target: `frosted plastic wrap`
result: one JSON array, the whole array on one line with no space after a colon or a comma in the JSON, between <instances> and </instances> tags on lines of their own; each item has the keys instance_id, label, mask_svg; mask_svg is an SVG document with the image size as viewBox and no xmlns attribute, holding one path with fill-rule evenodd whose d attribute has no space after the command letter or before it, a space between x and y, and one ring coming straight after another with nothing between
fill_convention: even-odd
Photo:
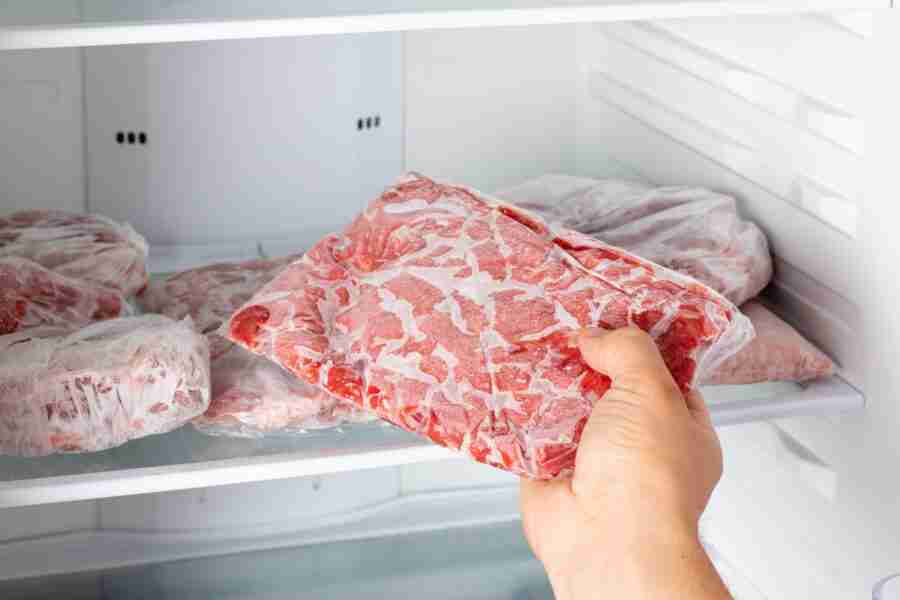
<instances>
[{"instance_id":1,"label":"frosted plastic wrap","mask_svg":"<svg viewBox=\"0 0 900 600\"><path fill-rule=\"evenodd\" d=\"M309 430L328 428L352 422L372 421L375 417L346 400L340 399L297 378L272 361L249 352L241 347L234 345L212 362L212 399L208 410L192 422L196 428L206 434L254 438L269 435L288 435L301 434Z\"/></svg>"},{"instance_id":2,"label":"frosted plastic wrap","mask_svg":"<svg viewBox=\"0 0 900 600\"><path fill-rule=\"evenodd\" d=\"M207 409L209 401L209 376L208 347L205 337L195 332L189 320L175 322L158 314L99 322L67 335L59 329L42 328L0 337L0 453L29 456L98 451L118 446L130 440L175 429Z\"/></svg>"},{"instance_id":3,"label":"frosted plastic wrap","mask_svg":"<svg viewBox=\"0 0 900 600\"><path fill-rule=\"evenodd\" d=\"M128 224L120 224L103 216L78 214L47 210L30 210L15 213L0 219L0 257L11 256L27 258L55 272L82 281L87 281L118 290L125 296L133 295L147 284L146 262L148 251L146 241Z\"/></svg>"},{"instance_id":4,"label":"frosted plastic wrap","mask_svg":"<svg viewBox=\"0 0 900 600\"><path fill-rule=\"evenodd\" d=\"M742 347L753 336L749 321L726 299L698 282L467 188L439 184L425 177L409 175L387 190L342 232L326 237L260 291L226 326L231 339L287 368L301 378L377 414L385 420L484 462L533 478L549 479L570 474L581 433L593 406L609 387L609 378L586 367L574 342L573 334L586 325L613 329L633 324L651 333L680 388L689 389L704 374Z\"/></svg>"},{"instance_id":5,"label":"frosted plastic wrap","mask_svg":"<svg viewBox=\"0 0 900 600\"><path fill-rule=\"evenodd\" d=\"M758 294L771 280L773 269L766 237L756 225L740 218L733 198L701 188L683 187L656 187L641 183L617 180L598 180L561 175L546 175L497 193L499 197L572 229L598 238L609 244L624 248L646 259L691 276L711 287L739 305Z\"/></svg>"},{"instance_id":6,"label":"frosted plastic wrap","mask_svg":"<svg viewBox=\"0 0 900 600\"><path fill-rule=\"evenodd\" d=\"M0 259L0 335L7 334L37 326L65 327L71 329L96 321L121 316L126 309L125 301L117 291L67 277L49 270L27 259L8 257Z\"/></svg>"},{"instance_id":7,"label":"frosted plastic wrap","mask_svg":"<svg viewBox=\"0 0 900 600\"><path fill-rule=\"evenodd\" d=\"M716 370L702 381L707 384L749 384L770 381L804 381L834 375L834 365L830 358L815 347L790 326L757 301L751 301L741 306L741 311L750 318L756 333L755 338L737 354L722 362Z\"/></svg>"},{"instance_id":8,"label":"frosted plastic wrap","mask_svg":"<svg viewBox=\"0 0 900 600\"><path fill-rule=\"evenodd\" d=\"M161 313L177 319L190 315L199 331L208 334L211 351L212 397L208 411L193 423L203 433L246 437L255 437L272 434L290 434L352 422L370 421L376 417L348 401L338 398L302 381L269 360L251 353L215 333L224 321L266 283L302 255L274 259L215 264L182 272L154 282L138 298L144 311Z\"/></svg>"}]
</instances>

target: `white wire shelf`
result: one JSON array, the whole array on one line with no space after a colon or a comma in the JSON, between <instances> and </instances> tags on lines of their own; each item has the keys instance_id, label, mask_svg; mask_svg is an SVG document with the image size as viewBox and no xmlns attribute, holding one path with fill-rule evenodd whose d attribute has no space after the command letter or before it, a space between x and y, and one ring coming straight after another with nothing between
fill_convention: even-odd
<instances>
[{"instance_id":1,"label":"white wire shelf","mask_svg":"<svg viewBox=\"0 0 900 600\"><path fill-rule=\"evenodd\" d=\"M80 455L62 455L39 458L0 457L0 508L103 498L309 476L415 463L460 456L424 439L380 423L375 423L334 430L311 432L307 435L253 440L205 436L188 426L167 434L147 437L104 452ZM804 415L836 414L862 409L863 395L839 378L835 377L803 385L784 383L747 386L716 386L703 390L716 425L724 425Z\"/></svg>"},{"instance_id":2,"label":"white wire shelf","mask_svg":"<svg viewBox=\"0 0 900 600\"><path fill-rule=\"evenodd\" d=\"M189 0L181 2L118 2L111 0L84 0L81 22L67 22L65 17L34 16L16 4L0 9L0 49L16 49L93 46L275 37L462 28L514 26L715 16L888 8L891 0L397 0L373 2L346 0L335 2L265 2L225 3L208 0Z\"/></svg>"}]
</instances>

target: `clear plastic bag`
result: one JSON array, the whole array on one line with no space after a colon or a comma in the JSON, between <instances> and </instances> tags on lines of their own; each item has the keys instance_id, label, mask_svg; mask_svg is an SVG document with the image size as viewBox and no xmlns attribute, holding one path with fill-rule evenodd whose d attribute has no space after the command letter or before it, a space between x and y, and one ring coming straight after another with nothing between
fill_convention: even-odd
<instances>
[{"instance_id":1,"label":"clear plastic bag","mask_svg":"<svg viewBox=\"0 0 900 600\"><path fill-rule=\"evenodd\" d=\"M806 381L833 375L835 367L831 359L806 340L794 329L758 301L750 301L741 306L741 311L750 318L756 333L755 338L735 355L722 362L715 371L705 377L701 383L713 385L724 384L749 384L770 381Z\"/></svg>"},{"instance_id":2,"label":"clear plastic bag","mask_svg":"<svg viewBox=\"0 0 900 600\"><path fill-rule=\"evenodd\" d=\"M599 180L552 174L534 179L496 193L500 198L537 213L546 219L620 247L646 259L691 276L711 287L738 305L756 296L771 280L773 267L766 237L756 225L739 217L734 199L702 188L688 187L656 187L642 183L618 180Z\"/></svg>"},{"instance_id":3,"label":"clear plastic bag","mask_svg":"<svg viewBox=\"0 0 900 600\"><path fill-rule=\"evenodd\" d=\"M294 255L281 258L233 263L221 263L182 272L154 282L138 298L144 311L161 313L174 318L191 317L199 331L208 334L211 352L212 397L208 411L193 422L197 429L207 434L242 437L258 437L270 435L288 435L350 423L370 421L376 417L347 401L326 393L298 379L274 363L251 353L215 333L226 319L264 285L301 255Z\"/></svg>"},{"instance_id":4,"label":"clear plastic bag","mask_svg":"<svg viewBox=\"0 0 900 600\"><path fill-rule=\"evenodd\" d=\"M376 417L351 403L327 393L303 381L266 358L258 356L233 343L230 349L212 361L212 398L208 410L191 422L199 431L211 435L255 438L273 435L293 435L346 424L373 421Z\"/></svg>"},{"instance_id":5,"label":"clear plastic bag","mask_svg":"<svg viewBox=\"0 0 900 600\"><path fill-rule=\"evenodd\" d=\"M178 323L158 314L99 322L72 333L56 328L40 328L0 337L0 453L26 456L99 451L120 445L130 440L175 429L206 410L209 402L209 373L208 346L205 337L196 332L189 319Z\"/></svg>"},{"instance_id":6,"label":"clear plastic bag","mask_svg":"<svg viewBox=\"0 0 900 600\"><path fill-rule=\"evenodd\" d=\"M30 210L18 212L0 219L0 257L10 256L27 258L57 273L117 290L127 297L133 295L147 284L146 264L148 249L146 242L132 227L98 215L87 215L48 210Z\"/></svg>"},{"instance_id":7,"label":"clear plastic bag","mask_svg":"<svg viewBox=\"0 0 900 600\"><path fill-rule=\"evenodd\" d=\"M126 304L119 291L74 279L49 270L27 259L11 257L0 258L0 335L7 334L37 326L65 327L71 330L95 321L118 317L126 313Z\"/></svg>"},{"instance_id":8,"label":"clear plastic bag","mask_svg":"<svg viewBox=\"0 0 900 600\"><path fill-rule=\"evenodd\" d=\"M546 175L501 192L500 196L567 226L694 277L741 304L741 309L751 320L757 335L750 344L706 376L702 382L708 384L744 384L768 381L804 381L834 374L834 363L790 326L757 302L743 302L758 293L771 280L772 264L764 234L753 224L740 218L733 199L704 189L683 187L654 187L639 183L616 180L596 180L560 175Z\"/></svg>"},{"instance_id":9,"label":"clear plastic bag","mask_svg":"<svg viewBox=\"0 0 900 600\"><path fill-rule=\"evenodd\" d=\"M581 358L572 335L582 327L597 326L613 329L633 324L651 333L677 383L686 390L752 338L751 324L727 299L696 281L467 188L439 184L425 177L409 174L371 203L341 234L327 236L255 295L223 328L232 340L277 362L305 380L377 414L385 420L489 464L533 478L550 479L571 474L579 437L594 404L608 390L609 378L590 369Z\"/></svg>"}]
</instances>

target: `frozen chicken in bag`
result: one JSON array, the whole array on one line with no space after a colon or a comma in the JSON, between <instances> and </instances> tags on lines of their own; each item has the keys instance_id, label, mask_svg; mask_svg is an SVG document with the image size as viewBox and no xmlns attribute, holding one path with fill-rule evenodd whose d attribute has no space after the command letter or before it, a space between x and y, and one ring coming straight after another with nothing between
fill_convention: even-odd
<instances>
[{"instance_id":1,"label":"frozen chicken in bag","mask_svg":"<svg viewBox=\"0 0 900 600\"><path fill-rule=\"evenodd\" d=\"M685 391L753 337L750 323L728 300L698 282L467 188L442 184L412 173L385 191L341 233L327 236L256 294L227 324L231 340L275 361L308 382L374 412L387 421L484 462L531 478L550 479L571 474L579 438L592 408L609 387L609 378L586 367L574 342L574 334L583 327L598 326L611 329L634 325L651 333L678 385Z\"/></svg>"}]
</instances>

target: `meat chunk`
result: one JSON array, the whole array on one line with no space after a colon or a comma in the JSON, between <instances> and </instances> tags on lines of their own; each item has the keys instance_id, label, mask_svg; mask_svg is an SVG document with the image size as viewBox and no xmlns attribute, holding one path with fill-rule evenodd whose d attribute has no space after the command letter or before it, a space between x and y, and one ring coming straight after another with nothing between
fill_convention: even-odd
<instances>
[{"instance_id":1,"label":"meat chunk","mask_svg":"<svg viewBox=\"0 0 900 600\"><path fill-rule=\"evenodd\" d=\"M220 263L182 272L152 283L138 298L143 309L148 312L159 312L177 320L190 315L199 331L208 334L211 353L212 398L207 412L193 421L194 425L204 433L245 437L256 437L269 434L287 434L338 425L347 422L369 421L375 417L347 400L340 399L298 379L268 359L257 356L225 339L217 333L222 323L264 285L301 256L294 255L281 258L233 263Z\"/></svg>"},{"instance_id":2,"label":"meat chunk","mask_svg":"<svg viewBox=\"0 0 900 600\"><path fill-rule=\"evenodd\" d=\"M0 220L0 257L18 257L27 258L57 273L82 281L90 282L117 290L128 298L147 284L146 260L148 251L146 241L131 227L98 215L77 214L48 210L30 210L15 213Z\"/></svg>"},{"instance_id":3,"label":"meat chunk","mask_svg":"<svg viewBox=\"0 0 900 600\"><path fill-rule=\"evenodd\" d=\"M73 279L46 269L27 259L7 257L0 259L0 335L12 333L20 330L43 325L73 329L91 322L121 316L125 302L117 291Z\"/></svg>"},{"instance_id":4,"label":"meat chunk","mask_svg":"<svg viewBox=\"0 0 900 600\"><path fill-rule=\"evenodd\" d=\"M529 213L501 203L466 188L439 184L425 177L409 175L383 193L339 235L329 235L267 285L231 319L228 329L231 339L275 361L310 383L377 413L386 420L479 460L529 477L547 479L570 474L580 436L593 405L608 389L609 379L588 369L574 344L573 333L585 326L616 328L634 325L651 332L679 386L686 390L715 365L739 349L753 335L748 321L725 299L697 282Z\"/></svg>"},{"instance_id":5,"label":"meat chunk","mask_svg":"<svg viewBox=\"0 0 900 600\"><path fill-rule=\"evenodd\" d=\"M756 337L746 346L736 354L722 362L716 370L703 380L704 384L747 384L771 381L803 381L830 376L834 373L834 365L830 358L815 347L790 326L757 301L751 301L741 306L741 311L749 317L756 332Z\"/></svg>"},{"instance_id":6,"label":"meat chunk","mask_svg":"<svg viewBox=\"0 0 900 600\"><path fill-rule=\"evenodd\" d=\"M95 323L74 333L42 328L0 337L0 453L31 456L73 452L90 452L108 449L134 439L175 429L204 411L209 401L208 345L205 338L194 331L189 321L175 322L157 314Z\"/></svg>"},{"instance_id":7,"label":"meat chunk","mask_svg":"<svg viewBox=\"0 0 900 600\"><path fill-rule=\"evenodd\" d=\"M656 187L641 183L617 180L598 180L562 175L546 175L497 193L499 197L565 226L625 249L646 259L691 276L711 287L738 305L756 296L770 281L773 270L766 237L756 225L740 218L733 198L701 188L683 187Z\"/></svg>"}]
</instances>

